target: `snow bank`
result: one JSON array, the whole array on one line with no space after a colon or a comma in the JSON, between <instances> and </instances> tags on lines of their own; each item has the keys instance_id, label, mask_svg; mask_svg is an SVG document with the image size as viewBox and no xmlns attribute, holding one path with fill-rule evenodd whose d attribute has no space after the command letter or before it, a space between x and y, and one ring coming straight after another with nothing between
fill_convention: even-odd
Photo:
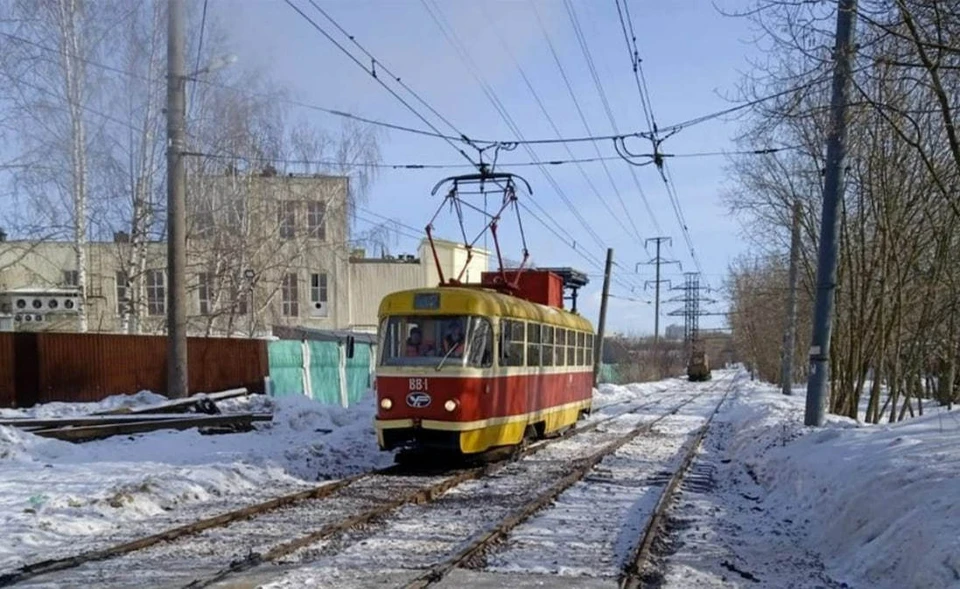
<instances>
[{"instance_id":1,"label":"snow bank","mask_svg":"<svg viewBox=\"0 0 960 589\"><path fill-rule=\"evenodd\" d=\"M729 456L742 463L769 494L762 500L769 515L791 520L805 529L807 548L820 554L832 577L854 586L891 589L957 587L960 579L960 483L960 413L930 407L926 416L894 425L863 425L849 419L831 416L823 430L803 427L804 394L786 397L767 386L747 382L721 418L732 422L736 431Z\"/></svg>"},{"instance_id":2,"label":"snow bank","mask_svg":"<svg viewBox=\"0 0 960 589\"><path fill-rule=\"evenodd\" d=\"M73 417L122 408L132 408L147 405L160 403L168 401L167 397L147 391L142 391L136 394L130 395L123 394L110 396L98 402L73 403L59 402L54 402L38 405L25 409L14 409L0 408L0 418L40 418L45 419L61 417Z\"/></svg>"},{"instance_id":3,"label":"snow bank","mask_svg":"<svg viewBox=\"0 0 960 589\"><path fill-rule=\"evenodd\" d=\"M371 394L349 409L325 406L304 397L269 398L259 395L219 403L225 410L273 411L273 422L258 424L254 432L224 435L201 435L196 431L161 431L135 436L121 436L80 444L42 438L14 428L0 427L0 530L0 571L47 556L52 548L72 546L75 551L86 539L118 533L130 522L171 516L184 509L212 509L215 513L240 503L253 502L302 488L321 480L337 478L392 463L392 455L378 450L373 423L376 402ZM32 415L45 416L90 413L93 404L57 404L56 408L40 407L30 410ZM140 395L96 404L143 403L148 399Z\"/></svg>"}]
</instances>

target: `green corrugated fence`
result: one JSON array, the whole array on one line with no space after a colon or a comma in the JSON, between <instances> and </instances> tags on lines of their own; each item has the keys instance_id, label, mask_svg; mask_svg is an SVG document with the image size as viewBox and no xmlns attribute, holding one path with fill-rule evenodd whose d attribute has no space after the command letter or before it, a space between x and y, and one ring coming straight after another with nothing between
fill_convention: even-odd
<instances>
[{"instance_id":1,"label":"green corrugated fence","mask_svg":"<svg viewBox=\"0 0 960 589\"><path fill-rule=\"evenodd\" d=\"M305 395L325 404L339 404L346 407L362 398L372 386L372 367L373 345L355 341L353 358L347 358L344 344L335 341L295 340L268 341L270 380L269 393L273 396Z\"/></svg>"},{"instance_id":2,"label":"green corrugated fence","mask_svg":"<svg viewBox=\"0 0 960 589\"><path fill-rule=\"evenodd\" d=\"M599 381L601 383L620 384L620 376L617 369L617 366L613 364L602 364L600 368Z\"/></svg>"}]
</instances>

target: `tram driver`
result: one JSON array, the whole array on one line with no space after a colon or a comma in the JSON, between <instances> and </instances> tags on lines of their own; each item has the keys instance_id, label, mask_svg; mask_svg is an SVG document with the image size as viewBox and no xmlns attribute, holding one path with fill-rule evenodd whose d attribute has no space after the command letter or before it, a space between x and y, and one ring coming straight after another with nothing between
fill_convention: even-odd
<instances>
[{"instance_id":1,"label":"tram driver","mask_svg":"<svg viewBox=\"0 0 960 589\"><path fill-rule=\"evenodd\" d=\"M462 356L463 352L464 340L463 327L460 320L454 319L447 323L443 343L443 354L457 357Z\"/></svg>"}]
</instances>

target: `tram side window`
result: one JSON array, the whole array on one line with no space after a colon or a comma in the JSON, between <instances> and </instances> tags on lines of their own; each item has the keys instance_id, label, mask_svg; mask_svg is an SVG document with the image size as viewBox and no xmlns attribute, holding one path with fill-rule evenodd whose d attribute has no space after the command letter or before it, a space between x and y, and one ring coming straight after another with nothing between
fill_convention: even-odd
<instances>
[{"instance_id":1,"label":"tram side window","mask_svg":"<svg viewBox=\"0 0 960 589\"><path fill-rule=\"evenodd\" d=\"M567 330L558 328L556 329L555 344L555 360L554 362L555 366L564 366L565 364Z\"/></svg>"},{"instance_id":2,"label":"tram side window","mask_svg":"<svg viewBox=\"0 0 960 589\"><path fill-rule=\"evenodd\" d=\"M576 341L577 333L573 331L568 331L567 335L566 354L566 364L569 366L576 366Z\"/></svg>"},{"instance_id":3,"label":"tram side window","mask_svg":"<svg viewBox=\"0 0 960 589\"><path fill-rule=\"evenodd\" d=\"M585 353L586 365L590 365L594 360L594 354L593 349L594 337L591 333L586 336L586 344Z\"/></svg>"},{"instance_id":4,"label":"tram side window","mask_svg":"<svg viewBox=\"0 0 960 589\"><path fill-rule=\"evenodd\" d=\"M489 368L492 364L493 352L493 335L491 325L487 319L480 317L472 317L469 331L470 335L470 339L468 349L468 366Z\"/></svg>"},{"instance_id":5,"label":"tram side window","mask_svg":"<svg viewBox=\"0 0 960 589\"><path fill-rule=\"evenodd\" d=\"M500 350L502 366L523 366L525 362L525 326L522 321L502 320L501 325L501 343Z\"/></svg>"},{"instance_id":6,"label":"tram side window","mask_svg":"<svg viewBox=\"0 0 960 589\"><path fill-rule=\"evenodd\" d=\"M585 365L584 360L585 356L584 352L585 344L585 334L581 332L577 332L577 347L576 351L577 365L583 366Z\"/></svg>"},{"instance_id":7,"label":"tram side window","mask_svg":"<svg viewBox=\"0 0 960 589\"><path fill-rule=\"evenodd\" d=\"M545 366L554 366L554 328L551 326L542 326L542 364Z\"/></svg>"},{"instance_id":8,"label":"tram side window","mask_svg":"<svg viewBox=\"0 0 960 589\"><path fill-rule=\"evenodd\" d=\"M527 323L527 366L540 366L541 343L540 325L536 323Z\"/></svg>"}]
</instances>

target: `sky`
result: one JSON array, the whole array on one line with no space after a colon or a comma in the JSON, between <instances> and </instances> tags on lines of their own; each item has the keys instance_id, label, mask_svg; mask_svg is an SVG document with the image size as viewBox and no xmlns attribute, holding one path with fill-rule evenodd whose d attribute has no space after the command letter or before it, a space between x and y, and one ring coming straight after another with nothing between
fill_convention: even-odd
<instances>
[{"instance_id":1,"label":"sky","mask_svg":"<svg viewBox=\"0 0 960 589\"><path fill-rule=\"evenodd\" d=\"M517 139L478 81L483 80L526 139L557 138L545 109L563 137L623 134L648 130L614 0L571 0L616 125L612 126L563 0L316 0L330 16L435 111L468 137L505 141ZM539 167L510 165L533 161L617 156L612 140L532 146L534 158L523 147L500 153L496 170L520 174L531 184L533 195L517 195L534 212L520 211L531 260L539 266L572 266L590 274L591 284L581 293L580 311L594 323L598 317L605 248L614 249L614 269L607 323L608 333L652 334L654 322L653 289L644 282L654 278L653 256L641 240L658 236L673 238L662 257L681 262L683 272L696 270L670 199L654 166L634 167L621 159L546 167L571 204L567 204ZM654 119L661 128L730 107L741 77L758 53L748 21L722 16L716 5L728 12L745 6L747 0L628 0ZM267 72L299 101L405 126L427 128L424 123L294 10L281 0L209 0L210 9L227 33L238 63ZM739 125L734 121L717 120L684 129L664 142L661 152L678 155L667 164L706 285L720 287L729 263L747 248L740 226L724 204L721 196L733 188L725 172L725 156L678 157L683 154L730 150ZM424 227L442 202L442 193L431 195L431 188L445 176L470 172L464 169L382 170L358 216L356 230L363 231L381 216L414 228ZM391 130L381 136L382 160L389 164L462 164L466 161L444 140ZM516 261L522 255L516 218L508 216L501 224L503 256ZM290 0L358 57L363 54L306 0ZM334 130L342 123L336 117L297 107L291 114ZM392 253L415 253L421 234L407 229L391 245ZM442 132L453 132L417 99L393 84L401 95ZM458 228L446 209L436 224L441 237L457 238ZM551 42L590 130L585 127L550 49ZM661 270L674 288L683 282L680 267L674 264ZM669 316L679 303L662 304L660 328L683 319ZM701 328L723 327L723 316L702 317ZM631 150L649 154L651 145L636 138L627 144ZM724 311L723 293L707 293L719 301L706 309ZM468 220L471 234L483 224L477 216ZM528 79L543 106L543 111L523 78ZM446 37L433 16L450 27ZM663 290L662 300L682 293ZM469 59L457 52L455 42L462 46Z\"/></svg>"}]
</instances>

